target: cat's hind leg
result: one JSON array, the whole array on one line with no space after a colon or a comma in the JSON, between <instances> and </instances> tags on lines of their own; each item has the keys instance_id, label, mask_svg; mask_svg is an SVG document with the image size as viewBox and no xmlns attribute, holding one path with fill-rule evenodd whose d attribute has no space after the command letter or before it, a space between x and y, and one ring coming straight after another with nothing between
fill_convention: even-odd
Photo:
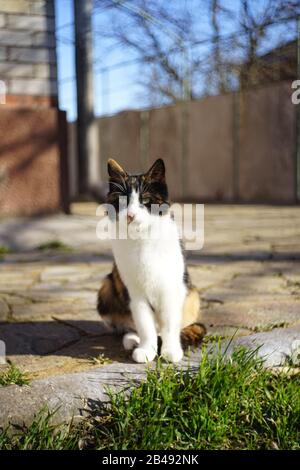
<instances>
[{"instance_id":1,"label":"cat's hind leg","mask_svg":"<svg viewBox=\"0 0 300 470\"><path fill-rule=\"evenodd\" d=\"M99 290L97 302L97 309L102 320L103 321L114 328L117 334L124 333L135 329L131 312L129 306L130 300L128 292L126 287L122 281L116 266L114 265L112 272L105 277Z\"/></svg>"}]
</instances>

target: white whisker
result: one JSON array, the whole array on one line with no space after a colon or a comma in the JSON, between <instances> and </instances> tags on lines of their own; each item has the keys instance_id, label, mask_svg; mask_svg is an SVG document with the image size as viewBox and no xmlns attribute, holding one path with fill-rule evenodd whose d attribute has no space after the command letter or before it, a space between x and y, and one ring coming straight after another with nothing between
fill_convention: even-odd
<instances>
[{"instance_id":1,"label":"white whisker","mask_svg":"<svg viewBox=\"0 0 300 470\"><path fill-rule=\"evenodd\" d=\"M123 186L116 182L112 181L109 183L115 186L121 190L123 192L125 189Z\"/></svg>"}]
</instances>

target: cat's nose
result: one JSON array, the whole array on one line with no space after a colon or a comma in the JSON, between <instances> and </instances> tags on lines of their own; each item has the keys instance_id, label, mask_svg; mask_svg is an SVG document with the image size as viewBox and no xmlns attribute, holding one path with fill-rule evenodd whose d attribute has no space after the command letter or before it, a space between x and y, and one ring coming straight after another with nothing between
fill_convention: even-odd
<instances>
[{"instance_id":1,"label":"cat's nose","mask_svg":"<svg viewBox=\"0 0 300 470\"><path fill-rule=\"evenodd\" d=\"M134 219L134 215L130 213L128 213L127 216L127 223L130 224Z\"/></svg>"}]
</instances>

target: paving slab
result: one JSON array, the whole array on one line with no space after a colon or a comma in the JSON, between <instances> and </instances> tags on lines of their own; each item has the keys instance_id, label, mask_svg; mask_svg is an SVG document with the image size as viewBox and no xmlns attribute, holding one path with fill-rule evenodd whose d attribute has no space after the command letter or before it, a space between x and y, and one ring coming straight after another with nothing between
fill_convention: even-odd
<instances>
[{"instance_id":1,"label":"paving slab","mask_svg":"<svg viewBox=\"0 0 300 470\"><path fill-rule=\"evenodd\" d=\"M55 322L41 322L13 323L8 322L0 325L0 332L1 340L5 342L6 348L6 353L8 357L13 356L31 354L44 355L59 350L63 347L78 340L80 337L79 333L76 329L66 325Z\"/></svg>"},{"instance_id":2,"label":"paving slab","mask_svg":"<svg viewBox=\"0 0 300 470\"><path fill-rule=\"evenodd\" d=\"M287 365L288 366L300 366L300 325L289 328L277 328L271 331L272 332L259 333L249 336L240 337L235 341L235 345L239 345L251 350L259 348L257 351L258 356L263 359L266 367L275 367Z\"/></svg>"},{"instance_id":3,"label":"paving slab","mask_svg":"<svg viewBox=\"0 0 300 470\"><path fill-rule=\"evenodd\" d=\"M81 414L80 410L88 409L93 400L102 400L107 382L117 388L128 383L124 377L127 373L132 377L144 377L145 366L132 363L130 355L122 349L121 338L113 335L114 331L103 323L96 310L96 295L105 275L110 271L112 260L109 244L96 239L96 204L77 204L72 207L74 215L57 214L46 217L2 219L0 225L0 244L10 248L10 254L0 256L0 339L6 343L7 359L11 360L23 371L27 371L32 381L29 387L0 387L0 422L2 412L5 420L29 419L43 403L53 408L62 404L61 417ZM278 366L292 354L292 345L299 340L300 314L300 207L237 206L233 205L220 206L208 204L205 208L205 244L201 252L188 252L187 257L190 274L201 298L203 320L208 329L208 335L230 339L251 348L263 345L260 351L272 358L265 364ZM40 251L37 246L55 240L64 243L69 249ZM201 359L200 349L194 356L195 363Z\"/></svg>"},{"instance_id":4,"label":"paving slab","mask_svg":"<svg viewBox=\"0 0 300 470\"><path fill-rule=\"evenodd\" d=\"M286 207L246 205L208 205L204 206L205 224L204 228L205 242L201 254L207 256L253 256L268 259L277 254L291 258L295 257L299 259L300 251L300 206L294 206ZM80 204L76 203L71 208L73 215L69 216L61 214L41 217L27 218L10 218L1 220L0 229L0 243L18 251L31 250L44 243L54 240L58 240L77 250L104 254L109 252L109 242L96 240L96 228L101 216L96 216L97 204Z\"/></svg>"}]
</instances>

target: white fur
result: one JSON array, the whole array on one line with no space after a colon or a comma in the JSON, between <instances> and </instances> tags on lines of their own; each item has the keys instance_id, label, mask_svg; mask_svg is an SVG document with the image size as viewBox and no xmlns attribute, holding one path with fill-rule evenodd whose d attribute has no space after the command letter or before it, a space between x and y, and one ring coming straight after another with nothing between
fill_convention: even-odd
<instances>
[{"instance_id":1,"label":"white fur","mask_svg":"<svg viewBox=\"0 0 300 470\"><path fill-rule=\"evenodd\" d=\"M134 219L129 226L129 230L137 229L141 235L149 234L149 228L156 229L162 228L164 235L153 239L146 237L139 239L121 239L112 240L112 247L115 260L121 277L129 292L131 300L131 309L139 340L139 344L133 352L133 359L137 362L145 362L153 360L157 353L157 335L160 334L162 339L162 347L161 354L167 361L178 362L183 357L183 353L180 342L180 334L183 305L186 294L186 288L183 281L184 271L184 262L180 246L177 228L175 223L168 214L162 216L150 215L146 208L140 206L138 194L133 191L128 208L128 212ZM124 338L124 345L126 349L132 346L132 342Z\"/></svg>"},{"instance_id":2,"label":"white fur","mask_svg":"<svg viewBox=\"0 0 300 470\"><path fill-rule=\"evenodd\" d=\"M140 338L138 336L135 332L127 332L123 337L123 345L125 350L132 350L138 346L140 342Z\"/></svg>"}]
</instances>

